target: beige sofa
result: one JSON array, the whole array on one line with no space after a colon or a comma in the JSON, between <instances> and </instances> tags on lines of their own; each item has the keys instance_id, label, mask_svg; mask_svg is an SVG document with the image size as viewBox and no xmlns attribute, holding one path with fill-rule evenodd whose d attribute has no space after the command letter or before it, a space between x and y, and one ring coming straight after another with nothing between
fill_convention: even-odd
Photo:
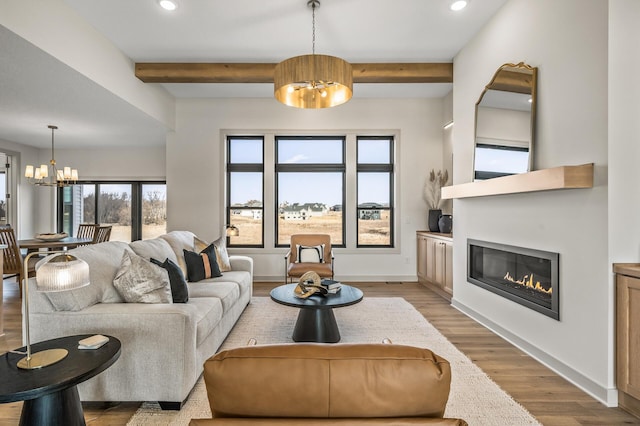
<instances>
[{"instance_id":1,"label":"beige sofa","mask_svg":"<svg viewBox=\"0 0 640 426\"><path fill-rule=\"evenodd\" d=\"M184 264L183 249L194 250L194 234L187 231L173 231L155 239L138 241L129 244L115 241L81 247L69 252L89 263L91 284L80 289L57 293L43 293L36 291L34 279L30 280L29 308L31 341L36 342L58 337L79 334L106 334L118 338L122 344L122 353L117 362L102 373L78 386L81 401L159 401L164 409L179 409L203 371L203 362L215 353L252 298L253 263L251 258L243 256L230 256L232 270L219 277L188 284L189 298L188 303L163 303L157 304L125 303L112 284L125 250L129 250L146 259L154 258L163 262L167 257L178 264Z\"/></svg>"},{"instance_id":2,"label":"beige sofa","mask_svg":"<svg viewBox=\"0 0 640 426\"><path fill-rule=\"evenodd\" d=\"M463 419L443 418L450 391L451 371L449 362L428 349L392 344L283 344L277 345L249 346L221 352L205 362L204 378L213 419L191 419L190 426L239 425L257 424L264 425L290 424L295 425L363 425L367 424L467 426Z\"/></svg>"}]
</instances>

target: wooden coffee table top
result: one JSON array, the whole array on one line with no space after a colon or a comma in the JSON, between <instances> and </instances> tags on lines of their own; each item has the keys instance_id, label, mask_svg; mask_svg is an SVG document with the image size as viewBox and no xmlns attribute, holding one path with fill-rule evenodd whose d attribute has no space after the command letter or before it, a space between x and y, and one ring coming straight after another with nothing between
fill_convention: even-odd
<instances>
[{"instance_id":1,"label":"wooden coffee table top","mask_svg":"<svg viewBox=\"0 0 640 426\"><path fill-rule=\"evenodd\" d=\"M284 284L273 289L270 294L272 300L278 303L289 306L301 308L322 309L330 309L352 305L361 301L363 297L363 292L359 289L355 287L343 284L340 291L335 294L331 294L324 296L319 294L315 294L305 299L299 298L294 295L294 290L297 284Z\"/></svg>"}]
</instances>

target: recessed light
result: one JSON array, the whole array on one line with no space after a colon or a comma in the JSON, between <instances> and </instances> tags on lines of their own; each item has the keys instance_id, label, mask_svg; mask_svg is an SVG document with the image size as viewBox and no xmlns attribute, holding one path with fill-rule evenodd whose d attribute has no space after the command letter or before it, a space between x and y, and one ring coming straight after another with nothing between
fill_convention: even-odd
<instances>
[{"instance_id":1,"label":"recessed light","mask_svg":"<svg viewBox=\"0 0 640 426\"><path fill-rule=\"evenodd\" d=\"M451 2L450 9L453 11L459 11L463 9L467 6L468 2L469 1L463 0L457 0L452 3Z\"/></svg>"},{"instance_id":2,"label":"recessed light","mask_svg":"<svg viewBox=\"0 0 640 426\"><path fill-rule=\"evenodd\" d=\"M178 2L175 0L158 0L158 4L164 9L168 11L172 11L176 10L178 6Z\"/></svg>"}]
</instances>

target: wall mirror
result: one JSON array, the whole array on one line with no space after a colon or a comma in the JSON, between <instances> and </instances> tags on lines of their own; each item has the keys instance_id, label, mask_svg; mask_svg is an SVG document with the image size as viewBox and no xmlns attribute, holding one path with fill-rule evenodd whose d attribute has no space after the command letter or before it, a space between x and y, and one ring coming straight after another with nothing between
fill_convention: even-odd
<instances>
[{"instance_id":1,"label":"wall mirror","mask_svg":"<svg viewBox=\"0 0 640 426\"><path fill-rule=\"evenodd\" d=\"M481 180L525 172L533 170L533 158L532 153L534 144L535 124L537 69L521 62L517 64L504 64L497 70L489 84L485 88L476 104L475 125L474 180Z\"/></svg>"}]
</instances>

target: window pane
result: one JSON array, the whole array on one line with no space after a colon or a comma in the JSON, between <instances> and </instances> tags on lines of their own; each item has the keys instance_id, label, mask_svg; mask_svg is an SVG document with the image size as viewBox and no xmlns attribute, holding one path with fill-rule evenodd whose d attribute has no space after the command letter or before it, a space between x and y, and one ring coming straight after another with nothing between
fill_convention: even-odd
<instances>
[{"instance_id":1,"label":"window pane","mask_svg":"<svg viewBox=\"0 0 640 426\"><path fill-rule=\"evenodd\" d=\"M141 206L142 216L142 227L141 232L142 239L152 239L166 233L166 184L141 184L142 202Z\"/></svg>"},{"instance_id":2,"label":"window pane","mask_svg":"<svg viewBox=\"0 0 640 426\"><path fill-rule=\"evenodd\" d=\"M131 192L131 184L99 184L100 192L98 206L98 223L113 226L110 239L117 241L131 242L132 234L131 217L132 219Z\"/></svg>"},{"instance_id":3,"label":"window pane","mask_svg":"<svg viewBox=\"0 0 640 426\"><path fill-rule=\"evenodd\" d=\"M251 139L237 138L239 139L229 138L229 158L231 163L242 164L259 164L263 162L263 142L262 138L256 139Z\"/></svg>"},{"instance_id":4,"label":"window pane","mask_svg":"<svg viewBox=\"0 0 640 426\"><path fill-rule=\"evenodd\" d=\"M278 234L277 243L281 245L289 245L291 234L300 233L319 233L330 234L333 245L343 245L342 228L343 173L278 173Z\"/></svg>"},{"instance_id":5,"label":"window pane","mask_svg":"<svg viewBox=\"0 0 640 426\"><path fill-rule=\"evenodd\" d=\"M390 173L358 173L358 245L391 245L390 202Z\"/></svg>"},{"instance_id":6,"label":"window pane","mask_svg":"<svg viewBox=\"0 0 640 426\"><path fill-rule=\"evenodd\" d=\"M357 162L361 164L387 164L391 163L391 151L390 149L391 139L368 139L358 138L357 150L358 156Z\"/></svg>"},{"instance_id":7,"label":"window pane","mask_svg":"<svg viewBox=\"0 0 640 426\"><path fill-rule=\"evenodd\" d=\"M229 245L262 245L263 227L263 192L262 173L242 172L233 172L229 174L230 201L229 218L229 223L239 228L239 236L230 237Z\"/></svg>"},{"instance_id":8,"label":"window pane","mask_svg":"<svg viewBox=\"0 0 640 426\"><path fill-rule=\"evenodd\" d=\"M278 138L277 142L278 152L278 163L283 164L343 164L343 139L320 139L316 138L310 139L299 138L293 139L286 139Z\"/></svg>"},{"instance_id":9,"label":"window pane","mask_svg":"<svg viewBox=\"0 0 640 426\"><path fill-rule=\"evenodd\" d=\"M475 170L507 174L525 173L528 169L528 165L529 153L527 149L523 149L504 147L500 147L488 145L477 145L475 152Z\"/></svg>"}]
</instances>

